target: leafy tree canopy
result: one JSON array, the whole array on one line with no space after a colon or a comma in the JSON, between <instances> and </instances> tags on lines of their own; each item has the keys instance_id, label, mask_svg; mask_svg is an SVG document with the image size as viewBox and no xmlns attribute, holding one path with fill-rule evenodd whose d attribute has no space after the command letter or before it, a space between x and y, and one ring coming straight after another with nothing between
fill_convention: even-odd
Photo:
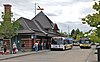
<instances>
[{"instance_id":1,"label":"leafy tree canopy","mask_svg":"<svg viewBox=\"0 0 100 62\"><path fill-rule=\"evenodd\" d=\"M20 26L18 21L12 22L11 21L11 14L9 13L5 14L3 14L4 18L3 16L3 21L0 26L0 36L3 36L5 38L9 38L10 39L11 38L17 34L17 30L19 29L19 25Z\"/></svg>"},{"instance_id":2,"label":"leafy tree canopy","mask_svg":"<svg viewBox=\"0 0 100 62\"><path fill-rule=\"evenodd\" d=\"M82 32L77 28L75 31L74 28L71 32L71 37L77 40L79 40L80 37L83 37L83 32Z\"/></svg>"},{"instance_id":3,"label":"leafy tree canopy","mask_svg":"<svg viewBox=\"0 0 100 62\"><path fill-rule=\"evenodd\" d=\"M100 37L99 32L100 34L100 1L96 2L95 2L93 6L93 8L96 12L92 14L88 14L85 18L82 18L83 25L84 24L86 23L92 27L95 27L96 29L97 36Z\"/></svg>"},{"instance_id":4,"label":"leafy tree canopy","mask_svg":"<svg viewBox=\"0 0 100 62\"><path fill-rule=\"evenodd\" d=\"M60 32L61 36L63 36L67 37L68 36L66 32Z\"/></svg>"},{"instance_id":5,"label":"leafy tree canopy","mask_svg":"<svg viewBox=\"0 0 100 62\"><path fill-rule=\"evenodd\" d=\"M90 38L92 42L100 42L100 38L97 36L96 35L95 31L94 34L93 32L90 36L89 34L89 38Z\"/></svg>"}]
</instances>

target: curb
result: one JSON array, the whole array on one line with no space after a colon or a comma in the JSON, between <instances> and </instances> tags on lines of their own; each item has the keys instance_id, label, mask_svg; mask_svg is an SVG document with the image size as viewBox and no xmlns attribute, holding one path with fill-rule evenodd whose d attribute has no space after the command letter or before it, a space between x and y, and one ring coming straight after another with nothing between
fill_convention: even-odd
<instances>
[{"instance_id":1,"label":"curb","mask_svg":"<svg viewBox=\"0 0 100 62\"><path fill-rule=\"evenodd\" d=\"M9 59L19 57L25 56L33 54L37 54L37 52L33 52L27 53L28 52L21 54L17 55L17 54L14 56L7 57L3 58L0 58L0 61ZM49 52L49 50L44 50L46 51L38 51L38 53Z\"/></svg>"},{"instance_id":2,"label":"curb","mask_svg":"<svg viewBox=\"0 0 100 62\"><path fill-rule=\"evenodd\" d=\"M87 60L85 61L88 62L97 62L96 59L95 54L94 53L95 49L93 49L88 56Z\"/></svg>"}]
</instances>

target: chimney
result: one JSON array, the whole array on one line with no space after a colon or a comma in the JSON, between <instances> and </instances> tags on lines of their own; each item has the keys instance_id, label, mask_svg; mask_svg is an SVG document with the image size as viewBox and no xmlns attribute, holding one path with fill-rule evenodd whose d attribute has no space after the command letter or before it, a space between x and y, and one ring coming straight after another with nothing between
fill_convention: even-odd
<instances>
[{"instance_id":1,"label":"chimney","mask_svg":"<svg viewBox=\"0 0 100 62\"><path fill-rule=\"evenodd\" d=\"M4 4L4 12L5 18L4 16L5 20L3 21L11 21L11 5L9 4Z\"/></svg>"},{"instance_id":2,"label":"chimney","mask_svg":"<svg viewBox=\"0 0 100 62\"><path fill-rule=\"evenodd\" d=\"M4 4L4 13L6 13L4 14L11 13L11 5L9 4Z\"/></svg>"}]
</instances>

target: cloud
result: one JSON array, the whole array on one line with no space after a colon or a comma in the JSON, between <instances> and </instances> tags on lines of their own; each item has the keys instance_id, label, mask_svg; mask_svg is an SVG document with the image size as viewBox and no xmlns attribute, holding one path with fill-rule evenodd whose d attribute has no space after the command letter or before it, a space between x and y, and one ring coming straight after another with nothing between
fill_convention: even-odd
<instances>
[{"instance_id":1,"label":"cloud","mask_svg":"<svg viewBox=\"0 0 100 62\"><path fill-rule=\"evenodd\" d=\"M77 2L93 2L93 0L72 0L72 2L76 3Z\"/></svg>"},{"instance_id":2,"label":"cloud","mask_svg":"<svg viewBox=\"0 0 100 62\"><path fill-rule=\"evenodd\" d=\"M49 16L58 16L56 14L48 13L46 14Z\"/></svg>"},{"instance_id":3,"label":"cloud","mask_svg":"<svg viewBox=\"0 0 100 62\"><path fill-rule=\"evenodd\" d=\"M82 18L88 14L93 12L92 8L91 8L93 4L93 0L0 0L0 11L3 11L3 4L6 3L10 3L12 6L12 11L14 15L14 18L18 19L20 17L24 17L30 19L32 19L35 15L35 2L37 4L36 7L39 5L40 7L44 8L43 12L55 23L59 23L58 24L60 28L61 29L65 31L68 31L68 29L66 28L68 24L67 22L81 22L80 18ZM70 28L70 30L74 28L76 29L77 28L76 26L78 26L78 28L82 29L83 31L87 31L89 28L89 26L85 25L75 24L71 23L73 24L69 24ZM36 13L38 13L41 11L37 11Z\"/></svg>"},{"instance_id":4,"label":"cloud","mask_svg":"<svg viewBox=\"0 0 100 62\"><path fill-rule=\"evenodd\" d=\"M80 14L84 14L82 15L86 14L90 14L94 12L95 11L91 8L92 9L88 8L83 8L82 10L81 8Z\"/></svg>"},{"instance_id":5,"label":"cloud","mask_svg":"<svg viewBox=\"0 0 100 62\"><path fill-rule=\"evenodd\" d=\"M59 28L65 32L69 33L68 32L68 30L71 34L72 29L77 29L77 28L81 30L79 31L85 32L89 31L91 28L87 25L86 24L84 25L81 23L74 22L68 23L70 22L66 22L64 23L58 23Z\"/></svg>"}]
</instances>

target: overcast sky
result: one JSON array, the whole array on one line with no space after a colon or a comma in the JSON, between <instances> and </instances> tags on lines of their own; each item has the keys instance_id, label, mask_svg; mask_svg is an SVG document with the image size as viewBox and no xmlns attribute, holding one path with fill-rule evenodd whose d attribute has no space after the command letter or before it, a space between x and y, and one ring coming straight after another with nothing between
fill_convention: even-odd
<instances>
[{"instance_id":1,"label":"overcast sky","mask_svg":"<svg viewBox=\"0 0 100 62\"><path fill-rule=\"evenodd\" d=\"M85 25L82 25L81 22L81 18L85 17L87 14L90 14L94 12L93 8L92 10L92 4L93 6L94 2L93 0L0 0L0 12L1 12L5 11L4 10L3 4L11 4L12 6L12 11L14 15L14 18L18 19L20 17L24 17L30 19L32 19L35 15L35 3L41 7L44 8L43 12L49 17L52 22L53 20L53 22L58 24L58 26L60 29L61 30L66 32L68 31L68 27L69 27L69 31L72 31L70 30L78 28L82 31L88 31L90 29L89 26ZM40 12L39 11L38 9L36 13ZM1 13L0 14L1 16Z\"/></svg>"}]
</instances>

